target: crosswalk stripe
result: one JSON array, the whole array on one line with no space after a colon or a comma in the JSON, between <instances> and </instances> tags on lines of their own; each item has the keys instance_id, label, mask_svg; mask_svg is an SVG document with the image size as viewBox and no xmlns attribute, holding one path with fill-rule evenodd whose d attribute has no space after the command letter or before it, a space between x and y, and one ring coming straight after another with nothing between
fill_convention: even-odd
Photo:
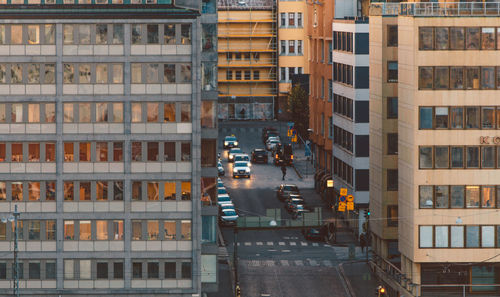
<instances>
[{"instance_id":1,"label":"crosswalk stripe","mask_svg":"<svg viewBox=\"0 0 500 297\"><path fill-rule=\"evenodd\" d=\"M310 266L317 266L318 264L316 260L310 260L309 258L308 262L309 261Z\"/></svg>"},{"instance_id":2,"label":"crosswalk stripe","mask_svg":"<svg viewBox=\"0 0 500 297\"><path fill-rule=\"evenodd\" d=\"M304 246L308 246L308 243L306 242L301 242L301 245Z\"/></svg>"},{"instance_id":3,"label":"crosswalk stripe","mask_svg":"<svg viewBox=\"0 0 500 297\"><path fill-rule=\"evenodd\" d=\"M296 246L296 242L290 242L291 247L292 246Z\"/></svg>"},{"instance_id":4,"label":"crosswalk stripe","mask_svg":"<svg viewBox=\"0 0 500 297\"><path fill-rule=\"evenodd\" d=\"M237 246L240 246L240 243L238 241Z\"/></svg>"},{"instance_id":5,"label":"crosswalk stripe","mask_svg":"<svg viewBox=\"0 0 500 297\"><path fill-rule=\"evenodd\" d=\"M272 246L275 244L272 242L268 241L267 244L268 246Z\"/></svg>"},{"instance_id":6,"label":"crosswalk stripe","mask_svg":"<svg viewBox=\"0 0 500 297\"><path fill-rule=\"evenodd\" d=\"M266 261L262 261L265 263L262 263L266 265L265 266L271 267L275 265L275 262L272 260L268 260Z\"/></svg>"},{"instance_id":7,"label":"crosswalk stripe","mask_svg":"<svg viewBox=\"0 0 500 297\"><path fill-rule=\"evenodd\" d=\"M284 246L285 244L285 242L279 242L280 247L281 246Z\"/></svg>"},{"instance_id":8,"label":"crosswalk stripe","mask_svg":"<svg viewBox=\"0 0 500 297\"><path fill-rule=\"evenodd\" d=\"M317 243L312 243L312 245L316 247L320 245Z\"/></svg>"},{"instance_id":9,"label":"crosswalk stripe","mask_svg":"<svg viewBox=\"0 0 500 297\"><path fill-rule=\"evenodd\" d=\"M294 261L296 266L303 266L304 264L302 260L296 260Z\"/></svg>"},{"instance_id":10,"label":"crosswalk stripe","mask_svg":"<svg viewBox=\"0 0 500 297\"><path fill-rule=\"evenodd\" d=\"M332 266L332 262L329 260L323 260L323 265L326 266L331 267Z\"/></svg>"},{"instance_id":11,"label":"crosswalk stripe","mask_svg":"<svg viewBox=\"0 0 500 297\"><path fill-rule=\"evenodd\" d=\"M257 247L258 246L262 246L263 244L263 242L256 242Z\"/></svg>"},{"instance_id":12,"label":"crosswalk stripe","mask_svg":"<svg viewBox=\"0 0 500 297\"><path fill-rule=\"evenodd\" d=\"M289 266L289 264L288 260L280 260L281 265L284 266Z\"/></svg>"},{"instance_id":13,"label":"crosswalk stripe","mask_svg":"<svg viewBox=\"0 0 500 297\"><path fill-rule=\"evenodd\" d=\"M247 246L251 246L251 242L245 242L244 245Z\"/></svg>"},{"instance_id":14,"label":"crosswalk stripe","mask_svg":"<svg viewBox=\"0 0 500 297\"><path fill-rule=\"evenodd\" d=\"M282 238L286 240L290 239L290 237L286 236Z\"/></svg>"}]
</instances>

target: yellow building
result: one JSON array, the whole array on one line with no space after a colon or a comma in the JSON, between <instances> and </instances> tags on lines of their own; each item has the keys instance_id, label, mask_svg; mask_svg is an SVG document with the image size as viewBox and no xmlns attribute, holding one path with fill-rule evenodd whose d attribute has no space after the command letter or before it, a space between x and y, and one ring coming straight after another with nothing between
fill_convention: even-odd
<instances>
[{"instance_id":1,"label":"yellow building","mask_svg":"<svg viewBox=\"0 0 500 297\"><path fill-rule=\"evenodd\" d=\"M441 296L438 292L459 295L479 292L481 296L500 296L500 266L498 258L500 250L500 116L500 3L464 2L457 3L440 1L432 3L372 3L370 19L370 206L372 213L370 224L377 272L393 290L404 296ZM398 241L398 249L401 254L400 260L390 264L390 242L395 236Z\"/></svg>"},{"instance_id":2,"label":"yellow building","mask_svg":"<svg viewBox=\"0 0 500 297\"><path fill-rule=\"evenodd\" d=\"M219 101L219 119L274 119L274 101L278 92L277 87L277 53L276 2L271 0L218 0L218 79Z\"/></svg>"}]
</instances>

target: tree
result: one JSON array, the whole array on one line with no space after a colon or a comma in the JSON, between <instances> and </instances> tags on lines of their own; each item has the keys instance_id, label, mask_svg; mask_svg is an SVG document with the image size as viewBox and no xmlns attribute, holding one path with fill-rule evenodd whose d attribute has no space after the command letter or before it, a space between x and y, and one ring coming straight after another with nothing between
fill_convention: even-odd
<instances>
[{"instance_id":1,"label":"tree","mask_svg":"<svg viewBox=\"0 0 500 297\"><path fill-rule=\"evenodd\" d=\"M307 130L309 127L309 115L308 96L303 88L298 85L293 87L288 97L287 108L290 114L291 118L294 123L294 127L297 131L299 135L303 137L307 135Z\"/></svg>"}]
</instances>

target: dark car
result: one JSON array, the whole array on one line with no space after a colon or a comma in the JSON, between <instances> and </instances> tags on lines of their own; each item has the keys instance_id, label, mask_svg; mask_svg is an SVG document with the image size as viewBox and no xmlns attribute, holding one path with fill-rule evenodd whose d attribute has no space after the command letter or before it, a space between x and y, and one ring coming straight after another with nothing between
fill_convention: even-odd
<instances>
[{"instance_id":1,"label":"dark car","mask_svg":"<svg viewBox=\"0 0 500 297\"><path fill-rule=\"evenodd\" d=\"M252 163L268 163L268 155L266 150L264 149L253 149L251 153L251 159Z\"/></svg>"},{"instance_id":2,"label":"dark car","mask_svg":"<svg viewBox=\"0 0 500 297\"><path fill-rule=\"evenodd\" d=\"M300 194L300 192L297 186L292 184L281 184L278 189L277 192L277 198L282 201L287 198L289 194Z\"/></svg>"},{"instance_id":3,"label":"dark car","mask_svg":"<svg viewBox=\"0 0 500 297\"><path fill-rule=\"evenodd\" d=\"M263 142L265 143L265 142L269 136L267 135L270 134L278 134L278 132L276 128L272 127L266 127L262 129L262 133L261 137Z\"/></svg>"},{"instance_id":4,"label":"dark car","mask_svg":"<svg viewBox=\"0 0 500 297\"><path fill-rule=\"evenodd\" d=\"M317 241L323 241L325 236L324 232L322 229L314 228L310 228L306 229L303 229L302 232L306 240Z\"/></svg>"},{"instance_id":5,"label":"dark car","mask_svg":"<svg viewBox=\"0 0 500 297\"><path fill-rule=\"evenodd\" d=\"M285 208L288 212L292 212L296 209L298 205L304 205L304 200L302 197L298 197L294 198L289 197L286 201Z\"/></svg>"}]
</instances>

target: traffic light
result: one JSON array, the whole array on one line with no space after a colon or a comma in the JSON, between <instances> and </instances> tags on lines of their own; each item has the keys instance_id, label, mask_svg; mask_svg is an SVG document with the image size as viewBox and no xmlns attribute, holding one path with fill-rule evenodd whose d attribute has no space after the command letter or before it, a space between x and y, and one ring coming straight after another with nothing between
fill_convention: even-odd
<instances>
[{"instance_id":1,"label":"traffic light","mask_svg":"<svg viewBox=\"0 0 500 297\"><path fill-rule=\"evenodd\" d=\"M379 285L376 289L376 296L379 297L385 297L387 296L387 292L386 290L383 286Z\"/></svg>"},{"instance_id":2,"label":"traffic light","mask_svg":"<svg viewBox=\"0 0 500 297\"><path fill-rule=\"evenodd\" d=\"M239 285L236 285L236 297L241 297L241 289Z\"/></svg>"},{"instance_id":3,"label":"traffic light","mask_svg":"<svg viewBox=\"0 0 500 297\"><path fill-rule=\"evenodd\" d=\"M365 213L364 216L366 220L368 220L370 216L371 213L369 209L367 209L366 211L365 209Z\"/></svg>"}]
</instances>

